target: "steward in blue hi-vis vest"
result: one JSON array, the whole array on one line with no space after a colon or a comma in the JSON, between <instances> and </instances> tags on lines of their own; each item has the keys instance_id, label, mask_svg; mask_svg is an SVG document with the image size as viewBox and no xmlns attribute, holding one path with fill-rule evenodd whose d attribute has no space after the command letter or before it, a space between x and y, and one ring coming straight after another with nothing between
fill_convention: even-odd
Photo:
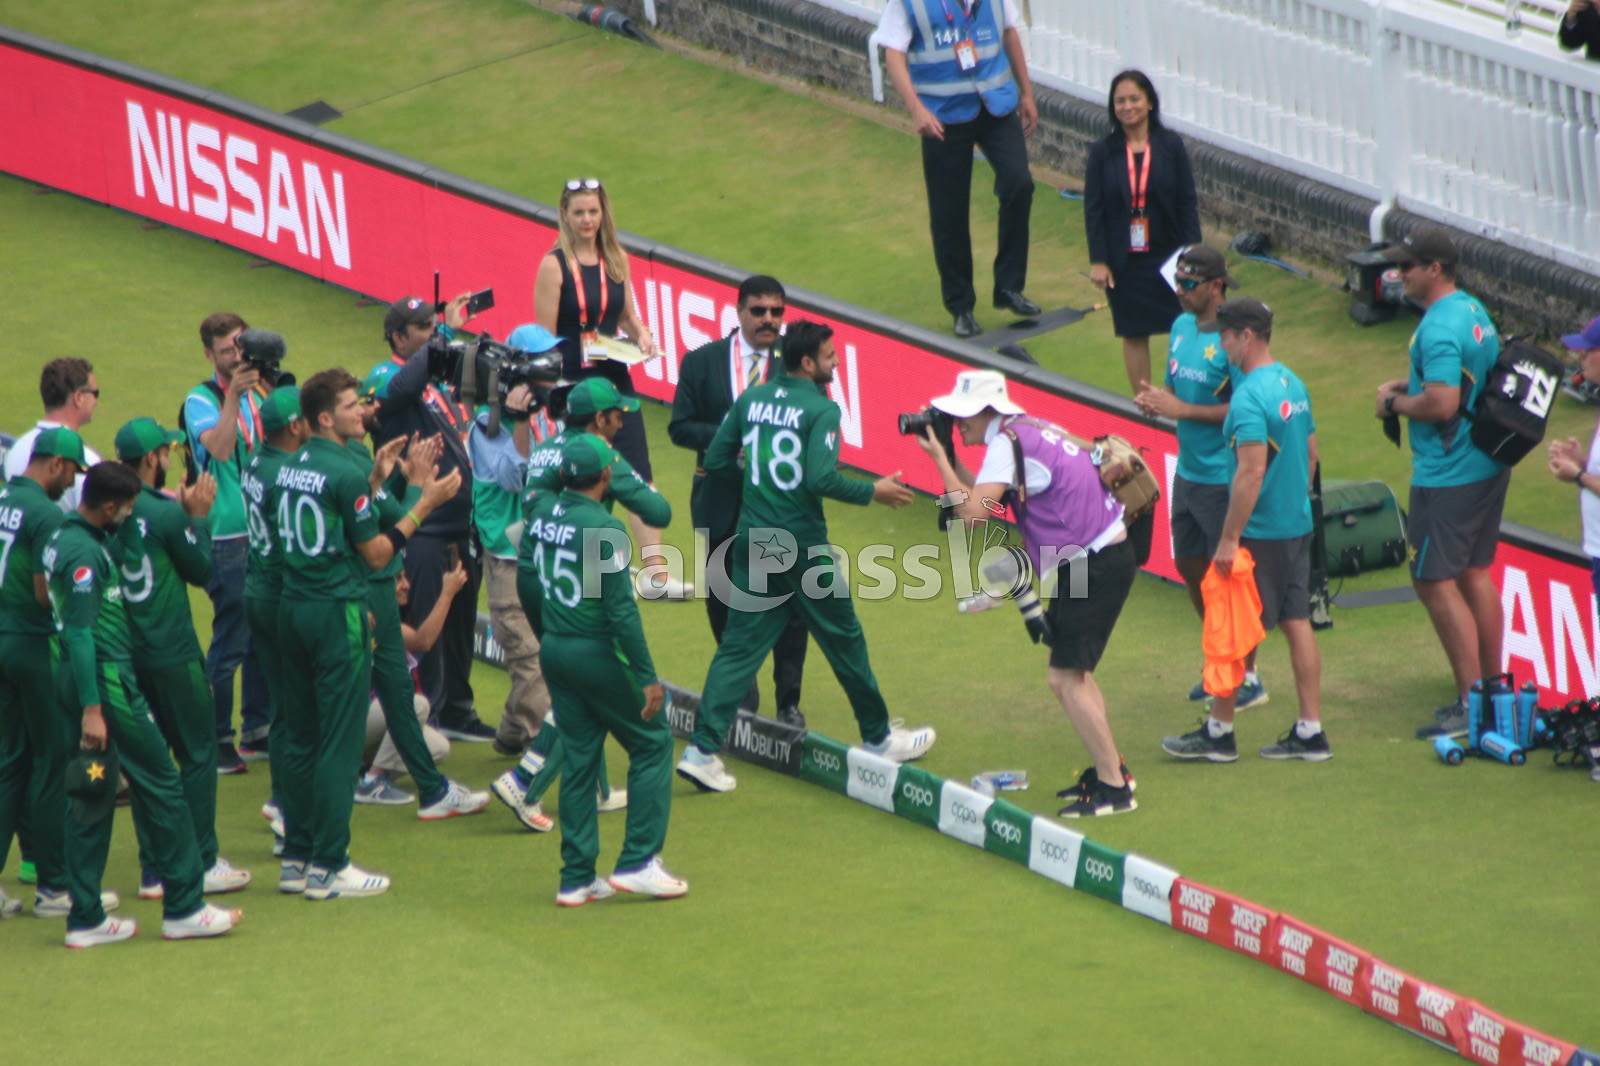
<instances>
[{"instance_id":1,"label":"steward in blue hi-vis vest","mask_svg":"<svg viewBox=\"0 0 1600 1066\"><path fill-rule=\"evenodd\" d=\"M978 116L980 104L996 117L1006 116L1018 107L1019 95L1003 46L1003 0L890 0L905 3L914 31L907 53L908 70L920 101L944 124L967 122Z\"/></svg>"}]
</instances>

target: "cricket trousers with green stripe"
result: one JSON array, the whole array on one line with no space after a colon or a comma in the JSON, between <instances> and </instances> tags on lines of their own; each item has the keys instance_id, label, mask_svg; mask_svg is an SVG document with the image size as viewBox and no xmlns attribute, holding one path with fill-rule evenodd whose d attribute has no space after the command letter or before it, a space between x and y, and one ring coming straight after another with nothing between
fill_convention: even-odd
<instances>
[{"instance_id":1,"label":"cricket trousers with green stripe","mask_svg":"<svg viewBox=\"0 0 1600 1066\"><path fill-rule=\"evenodd\" d=\"M708 672L691 743L708 754L720 751L744 695L789 622L791 608L799 613L809 633L824 653L854 712L863 741L877 744L888 735L890 717L869 662L865 638L848 591L848 579L830 552L808 560L808 548L799 549L800 563L786 571L766 575L766 589L758 594L750 592L748 536L741 532L730 549L732 582L736 591L773 606L768 610L746 611L730 605L728 621ZM806 585L821 591L822 595L807 595Z\"/></svg>"},{"instance_id":2,"label":"cricket trousers with green stripe","mask_svg":"<svg viewBox=\"0 0 1600 1066\"><path fill-rule=\"evenodd\" d=\"M202 907L203 871L190 814L173 758L128 665L104 662L97 664L100 703L108 734L107 774L114 783L119 769L127 776L132 791L134 823L142 846L148 848L149 866L164 883L163 915L170 918L187 917ZM71 898L68 929L94 928L106 919L101 902L102 883L112 834L116 789L112 786L97 803L69 800L64 837L67 885ZM66 724L70 751L81 746L82 701L70 668L58 670L59 712Z\"/></svg>"},{"instance_id":3,"label":"cricket trousers with green stripe","mask_svg":"<svg viewBox=\"0 0 1600 1066\"><path fill-rule=\"evenodd\" d=\"M541 645L542 668L557 712L556 725L562 736L562 758L559 814L562 837L561 889L589 885L595 878L599 845L596 797L605 735L613 735L629 755L628 803L624 841L615 869L629 870L642 866L663 849L670 809L674 744L664 714L645 722L640 716L645 697L612 641L547 633Z\"/></svg>"},{"instance_id":4,"label":"cricket trousers with green stripe","mask_svg":"<svg viewBox=\"0 0 1600 1066\"><path fill-rule=\"evenodd\" d=\"M372 662L366 600L302 600L286 596L280 600L280 641L285 662L293 666L284 673L286 743L280 768L279 797L286 829L283 859L311 863L335 873L349 864L350 818L364 744Z\"/></svg>"},{"instance_id":5,"label":"cricket trousers with green stripe","mask_svg":"<svg viewBox=\"0 0 1600 1066\"><path fill-rule=\"evenodd\" d=\"M420 806L426 806L440 798L448 787L445 777L437 769L418 720L414 701L415 685L407 666L395 580L368 581L367 605L376 622L373 632L372 676L371 683L380 703L390 738L417 787Z\"/></svg>"},{"instance_id":6,"label":"cricket trousers with green stripe","mask_svg":"<svg viewBox=\"0 0 1600 1066\"><path fill-rule=\"evenodd\" d=\"M217 861L218 845L215 827L218 753L213 697L203 658L162 667L135 663L135 678L177 763L182 790L189 812L203 869L209 870ZM141 831L139 835L142 868L151 869L149 845Z\"/></svg>"},{"instance_id":7,"label":"cricket trousers with green stripe","mask_svg":"<svg viewBox=\"0 0 1600 1066\"><path fill-rule=\"evenodd\" d=\"M53 635L0 633L0 869L4 868L13 832L21 838L26 826L29 856L35 864L39 886L58 890L66 887L63 859L63 827L67 809L65 769L72 745L56 705L54 674L60 655Z\"/></svg>"},{"instance_id":8,"label":"cricket trousers with green stripe","mask_svg":"<svg viewBox=\"0 0 1600 1066\"><path fill-rule=\"evenodd\" d=\"M279 633L280 600L276 597L260 597L247 595L244 600L246 621L259 668L269 696L268 763L272 800L280 802L280 758L274 737L281 734L285 703L284 680L286 669Z\"/></svg>"}]
</instances>

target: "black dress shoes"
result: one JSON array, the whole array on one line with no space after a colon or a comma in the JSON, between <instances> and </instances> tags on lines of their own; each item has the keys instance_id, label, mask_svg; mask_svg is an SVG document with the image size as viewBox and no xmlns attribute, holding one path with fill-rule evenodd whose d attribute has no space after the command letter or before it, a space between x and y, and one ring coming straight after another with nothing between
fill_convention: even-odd
<instances>
[{"instance_id":1,"label":"black dress shoes","mask_svg":"<svg viewBox=\"0 0 1600 1066\"><path fill-rule=\"evenodd\" d=\"M954 324L953 331L956 337L966 338L978 335L982 331L971 312L964 312L954 316Z\"/></svg>"},{"instance_id":2,"label":"black dress shoes","mask_svg":"<svg viewBox=\"0 0 1600 1066\"><path fill-rule=\"evenodd\" d=\"M1020 316L1027 317L1034 317L1042 314L1042 309L1020 292L1000 291L995 294L994 305L997 309L1008 310Z\"/></svg>"}]
</instances>

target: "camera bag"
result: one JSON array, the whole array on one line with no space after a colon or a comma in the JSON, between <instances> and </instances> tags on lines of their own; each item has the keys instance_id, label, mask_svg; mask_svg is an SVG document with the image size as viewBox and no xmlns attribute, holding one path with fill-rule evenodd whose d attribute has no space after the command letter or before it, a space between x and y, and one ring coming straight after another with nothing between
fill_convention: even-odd
<instances>
[{"instance_id":1,"label":"camera bag","mask_svg":"<svg viewBox=\"0 0 1600 1066\"><path fill-rule=\"evenodd\" d=\"M1326 571L1329 576L1351 576L1373 570L1402 565L1407 557L1407 545L1402 515L1395 492L1382 481L1358 481L1330 480L1324 484L1322 494L1322 529L1325 546Z\"/></svg>"},{"instance_id":2,"label":"camera bag","mask_svg":"<svg viewBox=\"0 0 1600 1066\"><path fill-rule=\"evenodd\" d=\"M1103 485L1124 507L1124 525L1129 526L1152 511L1161 494L1159 482L1144 460L1141 451L1120 435L1110 434L1094 438L1092 444L1054 424L1034 419L1028 419L1029 424L1052 430L1088 454L1098 471ZM1023 477L1024 463L1019 439L1008 427L1004 431L1011 441L1016 460L1017 483L1014 487L1018 502L1026 504L1026 490Z\"/></svg>"}]
</instances>

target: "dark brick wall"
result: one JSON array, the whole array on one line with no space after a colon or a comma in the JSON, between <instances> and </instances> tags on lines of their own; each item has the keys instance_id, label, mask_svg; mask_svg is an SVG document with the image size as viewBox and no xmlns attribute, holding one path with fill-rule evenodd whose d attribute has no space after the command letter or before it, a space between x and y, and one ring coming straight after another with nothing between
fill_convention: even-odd
<instances>
[{"instance_id":1,"label":"dark brick wall","mask_svg":"<svg viewBox=\"0 0 1600 1066\"><path fill-rule=\"evenodd\" d=\"M656 0L656 30L733 57L747 65L866 100L872 98L866 47L873 26L801 0ZM1268 233L1275 252L1320 261L1343 273L1343 255L1367 243L1367 220L1375 202L1190 139L1189 146L1205 219L1227 233L1250 228ZM1488 305L1505 330L1550 335L1572 331L1600 311L1600 279L1485 239L1457 233L1466 285ZM1038 88L1041 126L1030 143L1033 162L1077 177L1082 174L1089 144L1104 132L1104 108L1049 89ZM1394 211L1385 222L1390 235L1400 237L1426 221L1403 211ZM613 4L644 24L642 0L613 0ZM885 80L886 105L900 111L902 105Z\"/></svg>"}]
</instances>

